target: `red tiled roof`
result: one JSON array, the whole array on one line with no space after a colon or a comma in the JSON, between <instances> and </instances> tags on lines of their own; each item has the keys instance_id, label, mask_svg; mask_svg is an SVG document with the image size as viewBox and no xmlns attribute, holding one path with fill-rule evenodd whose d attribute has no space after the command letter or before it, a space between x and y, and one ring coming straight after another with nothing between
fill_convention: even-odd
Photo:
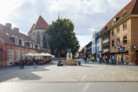
<instances>
[{"instance_id":1,"label":"red tiled roof","mask_svg":"<svg viewBox=\"0 0 138 92\"><path fill-rule=\"evenodd\" d=\"M38 20L37 21L35 25L34 23L30 31L29 32L29 33L32 32L33 29L47 29L49 26L47 22L41 17L43 16L39 16Z\"/></svg>"},{"instance_id":2,"label":"red tiled roof","mask_svg":"<svg viewBox=\"0 0 138 92\"><path fill-rule=\"evenodd\" d=\"M132 11L132 14L138 14L138 0L136 0L135 4Z\"/></svg>"},{"instance_id":3,"label":"red tiled roof","mask_svg":"<svg viewBox=\"0 0 138 92\"><path fill-rule=\"evenodd\" d=\"M47 29L49 25L48 24L40 15L39 17L36 24L34 28L37 28L38 25L40 29Z\"/></svg>"},{"instance_id":4,"label":"red tiled roof","mask_svg":"<svg viewBox=\"0 0 138 92\"><path fill-rule=\"evenodd\" d=\"M25 42L26 41L29 41L34 42L30 37L19 32L13 30L7 29L4 25L4 29L0 30L0 37L3 42L4 40L4 43L8 44L15 45L15 43L13 43L9 37L16 36L19 38L23 38Z\"/></svg>"},{"instance_id":5,"label":"red tiled roof","mask_svg":"<svg viewBox=\"0 0 138 92\"><path fill-rule=\"evenodd\" d=\"M6 34L6 32L2 30L0 30L0 37L3 42L9 44L14 45L14 44L9 38Z\"/></svg>"},{"instance_id":6,"label":"red tiled roof","mask_svg":"<svg viewBox=\"0 0 138 92\"><path fill-rule=\"evenodd\" d=\"M103 28L107 27L108 26L112 25L112 22L114 18L119 17L121 18L125 14L125 16L124 17L131 14L138 14L138 0L131 0L131 2L126 5L120 12L115 15ZM115 22L114 24L116 24ZM125 14L126 13L126 14Z\"/></svg>"}]
</instances>

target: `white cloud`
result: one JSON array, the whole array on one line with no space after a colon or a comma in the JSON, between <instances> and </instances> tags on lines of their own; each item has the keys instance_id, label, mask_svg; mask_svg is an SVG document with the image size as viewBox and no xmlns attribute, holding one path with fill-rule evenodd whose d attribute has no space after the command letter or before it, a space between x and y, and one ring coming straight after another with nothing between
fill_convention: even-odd
<instances>
[{"instance_id":1,"label":"white cloud","mask_svg":"<svg viewBox=\"0 0 138 92\"><path fill-rule=\"evenodd\" d=\"M88 43L91 39L91 32L94 31L99 31L113 16L131 0L0 0L1 1L0 6L0 23L2 23L11 22L14 26L19 27L21 32L26 33L29 31L33 23L35 23L41 11L41 14L48 23L51 24L51 22L56 20L58 16L58 12L62 18L68 18L72 20L75 26L75 31L79 40L81 47Z\"/></svg>"}]
</instances>

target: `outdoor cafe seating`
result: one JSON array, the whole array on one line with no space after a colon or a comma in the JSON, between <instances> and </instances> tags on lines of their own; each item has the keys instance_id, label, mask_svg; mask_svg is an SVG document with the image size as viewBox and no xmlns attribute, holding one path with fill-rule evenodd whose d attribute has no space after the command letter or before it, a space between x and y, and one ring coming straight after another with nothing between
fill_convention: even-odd
<instances>
[{"instance_id":1,"label":"outdoor cafe seating","mask_svg":"<svg viewBox=\"0 0 138 92\"><path fill-rule=\"evenodd\" d=\"M54 56L48 53L29 53L25 55L29 57L29 59L27 60L25 60L26 65L33 65L33 61L34 63L33 58L36 60L37 64L41 65L46 64L51 62L51 60Z\"/></svg>"}]
</instances>

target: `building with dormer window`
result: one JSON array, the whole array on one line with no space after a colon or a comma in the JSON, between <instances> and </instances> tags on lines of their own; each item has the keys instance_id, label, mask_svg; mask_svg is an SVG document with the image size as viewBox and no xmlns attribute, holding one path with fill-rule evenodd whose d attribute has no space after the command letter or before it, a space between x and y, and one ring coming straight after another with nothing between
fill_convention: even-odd
<instances>
[{"instance_id":1,"label":"building with dormer window","mask_svg":"<svg viewBox=\"0 0 138 92\"><path fill-rule=\"evenodd\" d=\"M0 67L4 67L14 65L17 61L18 63L21 58L23 59L27 59L27 56L26 58L25 54L33 52L41 53L43 51L41 50L40 49L40 48L38 44L36 44L34 40L33 40L28 36L19 32L19 28L13 28L12 30L12 25L10 23L6 23L6 25L4 25L0 24Z\"/></svg>"}]
</instances>

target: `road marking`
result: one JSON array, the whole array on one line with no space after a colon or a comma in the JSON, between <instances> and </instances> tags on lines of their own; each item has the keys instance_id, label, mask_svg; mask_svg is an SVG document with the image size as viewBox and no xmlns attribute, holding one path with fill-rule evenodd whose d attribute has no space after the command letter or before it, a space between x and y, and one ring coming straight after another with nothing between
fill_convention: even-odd
<instances>
[{"instance_id":1,"label":"road marking","mask_svg":"<svg viewBox=\"0 0 138 92\"><path fill-rule=\"evenodd\" d=\"M88 87L89 89L90 84L89 82L83 89L81 92L87 92Z\"/></svg>"}]
</instances>

